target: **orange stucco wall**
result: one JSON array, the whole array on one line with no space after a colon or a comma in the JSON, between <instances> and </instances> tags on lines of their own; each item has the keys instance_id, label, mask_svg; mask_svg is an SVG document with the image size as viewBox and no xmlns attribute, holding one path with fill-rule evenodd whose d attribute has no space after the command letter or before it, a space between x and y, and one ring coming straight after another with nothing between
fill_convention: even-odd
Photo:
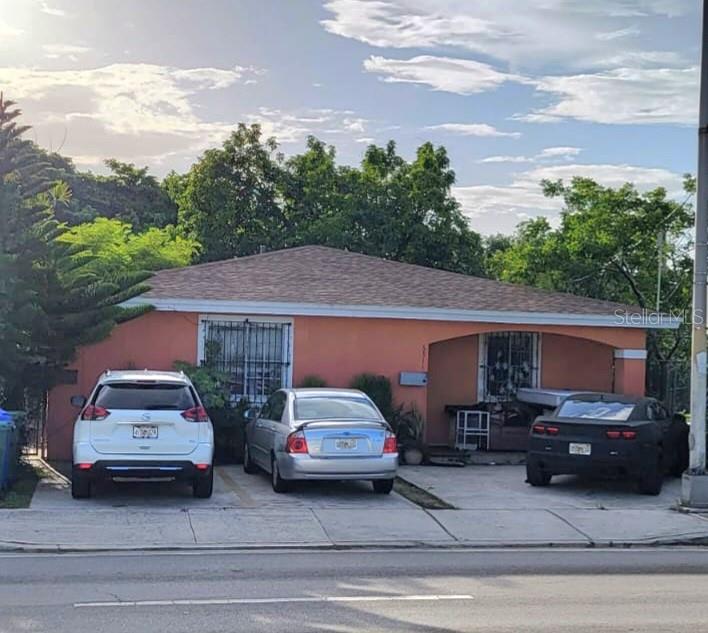
<instances>
[{"instance_id":1,"label":"orange stucco wall","mask_svg":"<svg viewBox=\"0 0 708 633\"><path fill-rule=\"evenodd\" d=\"M428 374L428 384L426 422L426 442L433 444L447 444L449 437L449 423L443 407L452 404L468 404L476 402L479 359L479 336L475 335L456 339L452 339L436 343L430 346Z\"/></svg>"},{"instance_id":2,"label":"orange stucco wall","mask_svg":"<svg viewBox=\"0 0 708 633\"><path fill-rule=\"evenodd\" d=\"M541 387L553 389L584 389L596 391L611 391L613 380L613 347L584 339L551 334L547 334L542 337L541 374Z\"/></svg>"},{"instance_id":3,"label":"orange stucco wall","mask_svg":"<svg viewBox=\"0 0 708 633\"><path fill-rule=\"evenodd\" d=\"M108 339L80 349L72 368L77 370L77 385L61 385L50 391L48 403L46 438L49 459L71 459L72 426L78 410L71 406L69 400L72 395L88 395L100 374L107 369L145 368L171 370L176 359L194 363L197 358L197 341L198 315L189 313L152 312L117 326Z\"/></svg>"},{"instance_id":4,"label":"orange stucco wall","mask_svg":"<svg viewBox=\"0 0 708 633\"><path fill-rule=\"evenodd\" d=\"M531 331L544 333L542 380L544 386L576 388L608 388L606 380L612 364L612 348L644 349L645 331L634 329L567 326L521 326L487 323L471 323L336 317L293 317L293 384L298 385L307 374L318 374L332 386L348 386L353 376L364 371L387 375L391 380L396 401L414 404L429 417L430 442L442 433L439 418L432 412L448 401L468 401L468 388L476 396L477 334L502 330ZM88 392L104 368L145 367L168 370L176 360L197 361L198 315L193 313L153 312L117 327L108 340L80 350L74 368L78 370L78 384L57 387L50 393L47 432L50 457L60 459L70 458L72 425L76 412L67 401L72 394ZM643 389L643 361L628 361L622 366L619 386L635 392L641 375ZM426 387L403 387L398 384L400 371L428 371L430 384ZM635 369L634 363L641 365L641 372Z\"/></svg>"}]
</instances>

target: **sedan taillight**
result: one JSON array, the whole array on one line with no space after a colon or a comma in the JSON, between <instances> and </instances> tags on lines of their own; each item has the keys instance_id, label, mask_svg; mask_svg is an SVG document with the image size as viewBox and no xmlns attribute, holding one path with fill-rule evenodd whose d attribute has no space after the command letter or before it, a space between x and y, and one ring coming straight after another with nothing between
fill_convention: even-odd
<instances>
[{"instance_id":1,"label":"sedan taillight","mask_svg":"<svg viewBox=\"0 0 708 633\"><path fill-rule=\"evenodd\" d=\"M110 411L101 406L93 405L86 406L81 415L81 420L100 421L106 419L110 415Z\"/></svg>"},{"instance_id":2,"label":"sedan taillight","mask_svg":"<svg viewBox=\"0 0 708 633\"><path fill-rule=\"evenodd\" d=\"M181 414L184 419L191 422L208 422L209 418L207 413L204 407L198 406L199 407L194 407L184 411Z\"/></svg>"},{"instance_id":3,"label":"sedan taillight","mask_svg":"<svg viewBox=\"0 0 708 633\"><path fill-rule=\"evenodd\" d=\"M287 436L285 452L292 454L304 454L308 453L308 448L307 441L303 432L301 431L296 431Z\"/></svg>"},{"instance_id":4,"label":"sedan taillight","mask_svg":"<svg viewBox=\"0 0 708 633\"><path fill-rule=\"evenodd\" d=\"M392 432L387 432L384 440L383 453L398 453L396 436Z\"/></svg>"}]
</instances>

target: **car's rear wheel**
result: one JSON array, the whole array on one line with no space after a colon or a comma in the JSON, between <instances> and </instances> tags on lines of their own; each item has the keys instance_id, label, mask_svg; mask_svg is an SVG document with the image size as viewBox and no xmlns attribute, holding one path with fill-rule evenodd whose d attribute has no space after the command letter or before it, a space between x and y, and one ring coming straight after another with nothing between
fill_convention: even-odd
<instances>
[{"instance_id":1,"label":"car's rear wheel","mask_svg":"<svg viewBox=\"0 0 708 633\"><path fill-rule=\"evenodd\" d=\"M292 482L286 480L281 477L277 460L274 456L271 459L271 481L273 490L277 493L285 493L292 490Z\"/></svg>"},{"instance_id":2,"label":"car's rear wheel","mask_svg":"<svg viewBox=\"0 0 708 633\"><path fill-rule=\"evenodd\" d=\"M258 469L256 465L252 460L251 455L250 448L247 441L244 446L243 469L245 473L249 474L253 474L257 473Z\"/></svg>"},{"instance_id":3,"label":"car's rear wheel","mask_svg":"<svg viewBox=\"0 0 708 633\"><path fill-rule=\"evenodd\" d=\"M663 483L663 472L661 454L658 450L656 456L648 463L643 465L638 484L639 493L646 495L659 495L662 489Z\"/></svg>"},{"instance_id":4,"label":"car's rear wheel","mask_svg":"<svg viewBox=\"0 0 708 633\"><path fill-rule=\"evenodd\" d=\"M193 495L197 498L211 498L213 491L213 480L214 476L213 467L209 469L208 475L200 476L195 479L193 483Z\"/></svg>"},{"instance_id":5,"label":"car's rear wheel","mask_svg":"<svg viewBox=\"0 0 708 633\"><path fill-rule=\"evenodd\" d=\"M372 480L372 484L374 492L378 494L389 494L393 490L394 484L394 479L381 479L379 480Z\"/></svg>"},{"instance_id":6,"label":"car's rear wheel","mask_svg":"<svg viewBox=\"0 0 708 633\"><path fill-rule=\"evenodd\" d=\"M538 487L548 486L551 481L552 474L541 468L536 462L527 462L526 467L527 481L531 486Z\"/></svg>"},{"instance_id":7,"label":"car's rear wheel","mask_svg":"<svg viewBox=\"0 0 708 633\"><path fill-rule=\"evenodd\" d=\"M91 496L92 482L88 477L75 474L73 474L71 482L71 492L73 498L78 499L88 498Z\"/></svg>"}]
</instances>

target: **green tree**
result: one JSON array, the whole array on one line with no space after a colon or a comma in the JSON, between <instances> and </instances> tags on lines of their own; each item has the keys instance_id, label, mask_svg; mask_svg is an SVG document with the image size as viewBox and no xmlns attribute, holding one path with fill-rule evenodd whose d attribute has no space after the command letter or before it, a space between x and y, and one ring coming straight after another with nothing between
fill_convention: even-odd
<instances>
[{"instance_id":1,"label":"green tree","mask_svg":"<svg viewBox=\"0 0 708 633\"><path fill-rule=\"evenodd\" d=\"M83 261L88 258L85 268L92 271L97 278L114 278L126 272L151 271L189 265L199 249L199 245L192 239L181 236L173 226L158 228L152 227L140 233L134 233L128 223L116 219L98 218L90 222L71 227L58 238L59 242L73 247L73 261Z\"/></svg>"},{"instance_id":2,"label":"green tree","mask_svg":"<svg viewBox=\"0 0 708 633\"><path fill-rule=\"evenodd\" d=\"M105 160L105 164L111 172L107 175L99 175L89 172L77 170L70 158L48 152L29 142L25 142L29 153L35 154L35 162L47 165L52 171L52 178L66 183L73 194L68 202L56 210L57 219L72 225L90 221L98 217L114 218L130 223L138 232L153 226L162 227L177 223L177 208L165 187L144 168L112 159Z\"/></svg>"},{"instance_id":3,"label":"green tree","mask_svg":"<svg viewBox=\"0 0 708 633\"><path fill-rule=\"evenodd\" d=\"M185 181L178 188L179 226L186 236L199 242L203 248L201 258L203 262L257 253L261 247L272 249L283 245L283 214L277 198L277 187L280 177L280 157L276 154L277 146L273 139L263 140L260 126L239 124L238 128L224 143L222 148L208 150L190 170Z\"/></svg>"},{"instance_id":4,"label":"green tree","mask_svg":"<svg viewBox=\"0 0 708 633\"><path fill-rule=\"evenodd\" d=\"M56 218L56 211L69 204L71 193L66 183L52 180L57 171L20 136L29 128L16 124L21 112L0 95L0 266L4 275L0 289L3 301L0 307L0 382L3 392L0 396L12 406L21 406L28 392L34 399L40 398L57 380L63 367L72 360L77 346L99 340L107 335L116 323L140 313L145 309L124 310L118 306L123 301L145 290L141 282L147 276L142 273L127 274L108 280L97 279L91 269L92 257L75 258L75 248L59 239L65 230Z\"/></svg>"},{"instance_id":5,"label":"green tree","mask_svg":"<svg viewBox=\"0 0 708 633\"><path fill-rule=\"evenodd\" d=\"M455 179L445 149L426 143L418 149L415 160L409 163L398 155L393 141L384 147L369 146L359 168L338 165L334 148L310 136L304 152L284 160L277 152L277 145L273 139L262 140L260 127L240 125L221 149L208 150L184 179L172 173L164 183L179 206L180 229L203 244L202 261L257 253L261 246L270 249L307 244L316 244L348 249L376 256L471 274L481 274L484 269L484 249L479 235L471 230L451 192Z\"/></svg>"},{"instance_id":6,"label":"green tree","mask_svg":"<svg viewBox=\"0 0 708 633\"><path fill-rule=\"evenodd\" d=\"M545 217L522 223L509 246L499 250L490 257L490 272L499 279L639 306L644 309L680 312L690 307L690 283L692 267L687 232L692 225L693 217L689 202L693 191L693 179L687 178L685 185L687 196L683 203L670 199L663 187L641 194L631 183L618 188L604 187L590 179L576 178L568 185L560 181L542 183L546 196L563 198L564 206L558 228L552 228ZM654 358L663 361L677 353L684 354L686 350L686 325L680 331L671 333L650 331L648 346ZM657 280L660 265L662 272L662 290L657 306Z\"/></svg>"}]
</instances>

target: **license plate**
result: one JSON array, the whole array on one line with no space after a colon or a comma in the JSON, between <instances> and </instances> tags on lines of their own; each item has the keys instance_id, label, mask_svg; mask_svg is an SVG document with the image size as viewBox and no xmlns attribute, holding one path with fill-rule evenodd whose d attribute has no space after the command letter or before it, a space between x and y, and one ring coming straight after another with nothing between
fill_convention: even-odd
<instances>
[{"instance_id":1,"label":"license plate","mask_svg":"<svg viewBox=\"0 0 708 633\"><path fill-rule=\"evenodd\" d=\"M357 439L335 439L335 448L339 450L351 450L356 449L357 445Z\"/></svg>"},{"instance_id":2,"label":"license plate","mask_svg":"<svg viewBox=\"0 0 708 633\"><path fill-rule=\"evenodd\" d=\"M133 438L138 439L158 439L158 426L148 426L142 425L140 426L133 426Z\"/></svg>"},{"instance_id":3,"label":"license plate","mask_svg":"<svg viewBox=\"0 0 708 633\"><path fill-rule=\"evenodd\" d=\"M569 443L569 453L576 455L591 455L591 443Z\"/></svg>"}]
</instances>

